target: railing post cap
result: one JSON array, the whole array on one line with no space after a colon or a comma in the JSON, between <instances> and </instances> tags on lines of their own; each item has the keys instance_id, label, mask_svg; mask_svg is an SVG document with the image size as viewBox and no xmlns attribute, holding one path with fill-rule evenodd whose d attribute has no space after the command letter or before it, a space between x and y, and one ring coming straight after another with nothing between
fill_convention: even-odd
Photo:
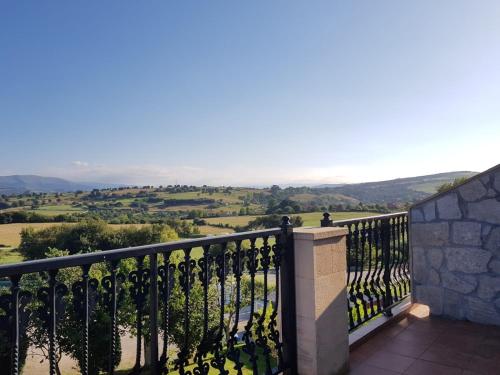
<instances>
[{"instance_id":1,"label":"railing post cap","mask_svg":"<svg viewBox=\"0 0 500 375\"><path fill-rule=\"evenodd\" d=\"M285 215L286 216L282 216L282 222L281 224L282 228L287 228L291 226L291 224L290 217Z\"/></svg>"}]
</instances>

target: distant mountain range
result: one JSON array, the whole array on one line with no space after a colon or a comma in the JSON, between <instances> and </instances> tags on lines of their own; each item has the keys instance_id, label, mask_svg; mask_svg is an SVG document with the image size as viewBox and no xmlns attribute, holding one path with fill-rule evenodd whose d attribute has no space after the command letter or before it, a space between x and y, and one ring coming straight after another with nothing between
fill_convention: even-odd
<instances>
[{"instance_id":1,"label":"distant mountain range","mask_svg":"<svg viewBox=\"0 0 500 375\"><path fill-rule=\"evenodd\" d=\"M470 171L458 171L405 178L384 181L339 185L331 185L327 184L314 187L321 190L326 190L332 193L336 193L353 198L359 201L375 203L402 202L413 202L427 197L432 194L436 193L438 187L445 183L451 182L458 178L466 177L470 177L478 173Z\"/></svg>"},{"instance_id":2,"label":"distant mountain range","mask_svg":"<svg viewBox=\"0 0 500 375\"><path fill-rule=\"evenodd\" d=\"M88 191L95 188L116 187L122 186L124 185L95 183L82 183L72 182L64 179L52 177L45 177L34 175L13 175L9 176L0 176L0 194L16 194L23 193L27 191L40 193L43 192L47 193L52 192L70 192L79 190Z\"/></svg>"},{"instance_id":3,"label":"distant mountain range","mask_svg":"<svg viewBox=\"0 0 500 375\"><path fill-rule=\"evenodd\" d=\"M452 172L383 181L351 184L326 184L313 187L313 194L325 194L340 197L348 203L363 202L367 203L412 202L423 199L436 192L438 186L462 177L470 177L478 173L469 171ZM17 194L27 192L70 192L79 190L89 191L95 188L99 189L124 186L126 185L95 183L78 183L59 178L30 175L14 175L10 176L0 176L0 194Z\"/></svg>"}]
</instances>

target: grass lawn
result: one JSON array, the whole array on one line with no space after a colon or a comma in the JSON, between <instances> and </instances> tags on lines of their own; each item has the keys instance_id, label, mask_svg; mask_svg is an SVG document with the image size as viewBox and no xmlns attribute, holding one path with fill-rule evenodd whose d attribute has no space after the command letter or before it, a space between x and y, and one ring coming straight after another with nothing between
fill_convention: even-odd
<instances>
[{"instance_id":1,"label":"grass lawn","mask_svg":"<svg viewBox=\"0 0 500 375\"><path fill-rule=\"evenodd\" d=\"M16 223L12 224L0 224L0 244L13 247L17 247L20 242L20 234L22 229L30 227L37 229L49 227L55 225L59 225L61 224L49 223Z\"/></svg>"},{"instance_id":2,"label":"grass lawn","mask_svg":"<svg viewBox=\"0 0 500 375\"><path fill-rule=\"evenodd\" d=\"M55 223L18 223L14 224L6 224L0 225L0 245L5 246L0 248L0 264L17 262L23 259L15 249L20 244L20 234L22 229L28 227L32 227L36 229L44 228L55 225L62 225ZM250 221L256 218L256 216L234 216L232 217L210 218L206 219L207 223L218 224L216 223L229 224L230 226L245 225ZM333 220L343 220L377 215L376 213L368 212L338 212L331 215ZM313 213L304 213L298 214L304 221L304 226L319 226L323 212L315 212ZM228 234L234 231L230 228L220 228L207 225L199 227L201 235L219 235ZM112 224L114 228L127 227L140 227L149 224ZM193 249L192 255L197 258L201 255L202 251L201 249ZM257 239L256 246L262 246L262 239ZM64 224L68 226L73 224Z\"/></svg>"},{"instance_id":3,"label":"grass lawn","mask_svg":"<svg viewBox=\"0 0 500 375\"><path fill-rule=\"evenodd\" d=\"M335 221L342 220L361 218L371 216L379 215L379 213L369 212L335 212L331 214L330 218ZM312 213L304 213L293 215L294 216L300 216L304 222L304 226L320 226L320 222L323 217L323 212L314 212Z\"/></svg>"},{"instance_id":4,"label":"grass lawn","mask_svg":"<svg viewBox=\"0 0 500 375\"><path fill-rule=\"evenodd\" d=\"M37 211L81 211L83 210L79 207L75 207L70 205L47 205L37 208Z\"/></svg>"},{"instance_id":5,"label":"grass lawn","mask_svg":"<svg viewBox=\"0 0 500 375\"><path fill-rule=\"evenodd\" d=\"M23 260L21 255L16 250L20 243L20 234L22 229L30 227L32 228L39 229L57 225L73 225L70 223L65 224L53 223L16 223L12 224L0 224L0 264L19 262ZM128 227L140 227L149 224L111 224L111 226L115 228ZM227 228L226 232L230 230Z\"/></svg>"},{"instance_id":6,"label":"grass lawn","mask_svg":"<svg viewBox=\"0 0 500 375\"><path fill-rule=\"evenodd\" d=\"M0 264L9 263L14 263L21 262L23 259L22 255L14 248L12 247L0 247Z\"/></svg>"},{"instance_id":7,"label":"grass lawn","mask_svg":"<svg viewBox=\"0 0 500 375\"><path fill-rule=\"evenodd\" d=\"M242 226L247 225L249 221L253 220L258 216L232 216L228 217L208 218L204 219L207 223L212 224L223 224L223 225L227 224L231 226Z\"/></svg>"},{"instance_id":8,"label":"grass lawn","mask_svg":"<svg viewBox=\"0 0 500 375\"><path fill-rule=\"evenodd\" d=\"M234 230L230 228L224 228L216 227L208 225L203 225L205 226L198 226L198 228L200 232L200 234L205 235L218 235L229 234L234 232Z\"/></svg>"},{"instance_id":9,"label":"grass lawn","mask_svg":"<svg viewBox=\"0 0 500 375\"><path fill-rule=\"evenodd\" d=\"M27 211L51 217L59 215L75 213L82 212L86 212L80 207L74 207L70 205L64 204L59 205L48 205L42 206L34 210L27 210Z\"/></svg>"},{"instance_id":10,"label":"grass lawn","mask_svg":"<svg viewBox=\"0 0 500 375\"><path fill-rule=\"evenodd\" d=\"M241 361L244 365L242 368L242 373L250 375L253 374L252 366L250 361L250 357L242 350L245 345L241 344L236 347L239 347L241 351ZM256 352L257 356L257 361L258 373L264 374L266 371L265 357L261 348L257 348ZM225 368L230 375L239 373L233 369L235 363L226 359ZM121 369L115 372L115 374L122 375L129 374L131 369L123 370L125 369ZM189 371L193 372L194 368L198 366L195 364L190 364L184 368L185 371ZM210 366L209 374L220 374L219 370L216 369ZM169 374L179 374L179 370L169 369ZM272 367L276 366L276 359L271 356L271 365ZM212 354L209 354L205 361L209 363L213 356ZM176 358L176 353L169 354L170 358ZM149 371L145 370L140 373L143 374L149 374ZM122 366L119 367L123 368Z\"/></svg>"},{"instance_id":11,"label":"grass lawn","mask_svg":"<svg viewBox=\"0 0 500 375\"><path fill-rule=\"evenodd\" d=\"M210 224L227 224L231 226L242 226L247 225L250 221L255 219L258 216L232 216L230 217L208 218L204 220ZM304 226L320 226L320 221L323 217L323 212L313 212L311 213L305 213L293 214L290 216L300 216L304 221ZM336 212L331 214L331 220L342 220L358 218L377 215L377 213L369 212Z\"/></svg>"}]
</instances>

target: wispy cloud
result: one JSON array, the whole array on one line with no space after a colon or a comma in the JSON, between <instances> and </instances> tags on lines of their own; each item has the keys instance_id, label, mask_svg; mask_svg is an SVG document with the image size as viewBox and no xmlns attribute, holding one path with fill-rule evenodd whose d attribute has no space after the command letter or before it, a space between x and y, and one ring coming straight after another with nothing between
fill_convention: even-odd
<instances>
[{"instance_id":1,"label":"wispy cloud","mask_svg":"<svg viewBox=\"0 0 500 375\"><path fill-rule=\"evenodd\" d=\"M76 181L146 185L175 184L253 186L259 186L276 184L289 185L358 182L374 178L376 173L368 167L364 168L349 166L341 166L328 168L324 167L295 167L291 165L286 168L278 168L274 166L253 166L241 165L236 167L216 166L208 168L185 165L181 166L168 166L152 164L140 165L119 165L95 164L79 161L74 161L64 167L55 167L45 170L42 174L60 177Z\"/></svg>"},{"instance_id":2,"label":"wispy cloud","mask_svg":"<svg viewBox=\"0 0 500 375\"><path fill-rule=\"evenodd\" d=\"M89 163L88 162L80 161L74 161L70 163L73 164L71 165L78 167L88 167L89 165Z\"/></svg>"}]
</instances>

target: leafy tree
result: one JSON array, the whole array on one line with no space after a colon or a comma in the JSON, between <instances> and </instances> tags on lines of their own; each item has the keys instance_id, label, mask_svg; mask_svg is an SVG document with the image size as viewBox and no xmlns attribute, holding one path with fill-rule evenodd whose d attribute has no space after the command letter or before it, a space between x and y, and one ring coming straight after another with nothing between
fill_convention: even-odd
<instances>
[{"instance_id":1,"label":"leafy tree","mask_svg":"<svg viewBox=\"0 0 500 375\"><path fill-rule=\"evenodd\" d=\"M437 193L442 193L452 189L462 184L468 180L468 178L466 177L455 178L452 182L445 183L437 187Z\"/></svg>"},{"instance_id":2,"label":"leafy tree","mask_svg":"<svg viewBox=\"0 0 500 375\"><path fill-rule=\"evenodd\" d=\"M282 216L275 214L274 215L260 216L249 222L244 229L247 230L266 229L280 227L282 223ZM303 226L303 219L299 216L293 216L290 218L291 224L295 227L299 227Z\"/></svg>"},{"instance_id":3,"label":"leafy tree","mask_svg":"<svg viewBox=\"0 0 500 375\"><path fill-rule=\"evenodd\" d=\"M44 258L47 250L51 247L64 250L68 250L69 254L84 253L89 251L102 250L106 250L147 244L164 242L178 238L177 233L170 226L156 224L149 226L138 228L131 227L114 229L103 221L99 220L87 220L75 225L60 225L36 230L32 228L26 228L21 231L21 242L18 250L28 259L39 259Z\"/></svg>"}]
</instances>

